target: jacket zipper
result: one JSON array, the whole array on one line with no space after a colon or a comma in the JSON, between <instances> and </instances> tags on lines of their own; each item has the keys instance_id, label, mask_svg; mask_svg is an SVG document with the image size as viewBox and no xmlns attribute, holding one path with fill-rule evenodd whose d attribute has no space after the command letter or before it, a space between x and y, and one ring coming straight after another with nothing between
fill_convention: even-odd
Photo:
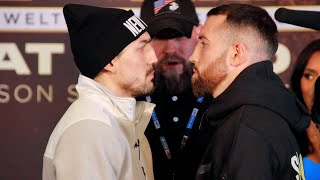
<instances>
[{"instance_id":1,"label":"jacket zipper","mask_svg":"<svg viewBox=\"0 0 320 180\"><path fill-rule=\"evenodd\" d=\"M138 148L138 152L139 162L141 160L140 157L140 143L138 138L137 141L134 145L134 148ZM146 180L146 174L143 166L141 166L143 174Z\"/></svg>"},{"instance_id":2,"label":"jacket zipper","mask_svg":"<svg viewBox=\"0 0 320 180\"><path fill-rule=\"evenodd\" d=\"M198 126L199 130L200 130L202 126L203 119L207 112L208 112L208 108L203 114L200 121L199 128Z\"/></svg>"}]
</instances>

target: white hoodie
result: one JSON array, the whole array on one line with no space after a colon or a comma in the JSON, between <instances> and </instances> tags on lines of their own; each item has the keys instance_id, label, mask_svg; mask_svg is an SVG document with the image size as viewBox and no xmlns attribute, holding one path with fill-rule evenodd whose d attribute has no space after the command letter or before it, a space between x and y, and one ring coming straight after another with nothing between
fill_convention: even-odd
<instances>
[{"instance_id":1,"label":"white hoodie","mask_svg":"<svg viewBox=\"0 0 320 180\"><path fill-rule=\"evenodd\" d=\"M79 94L79 99L72 104L65 113L55 128L51 135L44 155L43 166L43 180L141 180L145 179L149 180L153 180L152 163L152 156L148 141L144 135L144 132L148 124L155 105L144 102L138 102L133 98L116 97L108 90L103 86L90 78L80 75L78 81L76 88Z\"/></svg>"}]
</instances>

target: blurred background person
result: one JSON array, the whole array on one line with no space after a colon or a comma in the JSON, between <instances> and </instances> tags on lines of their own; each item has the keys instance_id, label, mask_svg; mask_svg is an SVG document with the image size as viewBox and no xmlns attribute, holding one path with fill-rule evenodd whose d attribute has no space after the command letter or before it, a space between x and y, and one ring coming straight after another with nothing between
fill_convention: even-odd
<instances>
[{"instance_id":1,"label":"blurred background person","mask_svg":"<svg viewBox=\"0 0 320 180\"><path fill-rule=\"evenodd\" d=\"M311 109L314 103L314 91L315 83L317 79L320 75L320 39L317 39L308 44L302 51L298 57L291 79L291 86L297 97L303 104L305 104L310 114L311 113ZM320 179L320 134L318 129L313 121L311 121L310 126L302 136L298 138L302 155L304 156L303 159L306 180L311 180Z\"/></svg>"},{"instance_id":2,"label":"blurred background person","mask_svg":"<svg viewBox=\"0 0 320 180\"><path fill-rule=\"evenodd\" d=\"M192 70L192 65L188 60L197 42L198 35L202 27L199 22L194 5L190 0L175 0L163 1L145 0L142 5L141 10L141 17L148 25L149 31L153 39L151 44L154 48L159 61L156 65L156 91L147 99L156 105L153 117L149 124L145 133L149 141L152 150L154 175L156 180L194 180L197 169L204 153L205 149L211 138L210 132L207 125L199 127L203 114L212 98L211 97L197 98L192 94L191 80Z\"/></svg>"}]
</instances>

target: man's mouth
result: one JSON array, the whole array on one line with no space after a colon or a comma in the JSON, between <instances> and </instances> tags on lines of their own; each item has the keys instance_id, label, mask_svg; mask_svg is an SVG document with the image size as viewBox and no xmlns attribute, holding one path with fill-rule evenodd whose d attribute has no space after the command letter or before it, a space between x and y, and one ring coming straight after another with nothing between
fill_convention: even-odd
<instances>
[{"instance_id":1,"label":"man's mouth","mask_svg":"<svg viewBox=\"0 0 320 180\"><path fill-rule=\"evenodd\" d=\"M153 75L154 75L154 71L155 73L154 69L149 69L151 70L148 70L146 74L148 75L146 76Z\"/></svg>"},{"instance_id":2,"label":"man's mouth","mask_svg":"<svg viewBox=\"0 0 320 180\"><path fill-rule=\"evenodd\" d=\"M173 69L177 67L178 66L183 65L182 62L178 61L171 61L167 62L162 65L164 69Z\"/></svg>"},{"instance_id":3,"label":"man's mouth","mask_svg":"<svg viewBox=\"0 0 320 180\"><path fill-rule=\"evenodd\" d=\"M193 74L194 74L198 73L198 69L197 71L196 67L193 67Z\"/></svg>"},{"instance_id":4,"label":"man's mouth","mask_svg":"<svg viewBox=\"0 0 320 180\"><path fill-rule=\"evenodd\" d=\"M175 61L171 61L173 62L168 62L165 64L170 65L175 65L181 62Z\"/></svg>"}]
</instances>

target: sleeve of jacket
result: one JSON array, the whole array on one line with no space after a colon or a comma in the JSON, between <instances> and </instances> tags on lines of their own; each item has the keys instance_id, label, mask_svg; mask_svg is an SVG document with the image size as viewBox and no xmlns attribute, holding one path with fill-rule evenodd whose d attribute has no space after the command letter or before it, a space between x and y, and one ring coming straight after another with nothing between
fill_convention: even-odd
<instances>
[{"instance_id":1,"label":"sleeve of jacket","mask_svg":"<svg viewBox=\"0 0 320 180\"><path fill-rule=\"evenodd\" d=\"M234 149L231 153L230 158L231 156L228 166L228 170L227 179L238 180L248 179L253 180L271 180L275 178L273 176L274 172L277 168L277 161L273 150L271 144L268 143L265 138L254 130L244 125L240 125L240 127L238 135L234 145Z\"/></svg>"},{"instance_id":2,"label":"sleeve of jacket","mask_svg":"<svg viewBox=\"0 0 320 180\"><path fill-rule=\"evenodd\" d=\"M82 120L69 127L62 135L57 146L53 162L56 170L56 180L69 180L73 179L82 180L101 180L103 179L114 180L118 179L122 165L123 159L125 156L124 148L120 138L112 128L112 127L100 121L92 120Z\"/></svg>"}]
</instances>

